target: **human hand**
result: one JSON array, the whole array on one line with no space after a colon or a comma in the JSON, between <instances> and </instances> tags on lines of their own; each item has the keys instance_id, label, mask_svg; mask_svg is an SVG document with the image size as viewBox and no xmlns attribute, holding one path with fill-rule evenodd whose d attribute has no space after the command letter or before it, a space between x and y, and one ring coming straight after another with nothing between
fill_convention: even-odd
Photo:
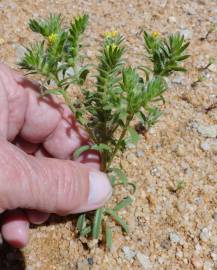
<instances>
[{"instance_id":1,"label":"human hand","mask_svg":"<svg viewBox=\"0 0 217 270\"><path fill-rule=\"evenodd\" d=\"M62 215L92 210L101 207L111 195L112 190L109 181L104 173L99 172L99 157L96 153L90 152L85 154L77 161L68 160L76 148L87 143L88 139L84 131L79 127L70 111L52 97L40 98L38 91L38 86L0 63L0 186L0 210L2 222L1 231L5 240L15 247L24 247L28 241L28 235L29 223L40 224L46 221L51 213Z\"/></svg>"}]
</instances>

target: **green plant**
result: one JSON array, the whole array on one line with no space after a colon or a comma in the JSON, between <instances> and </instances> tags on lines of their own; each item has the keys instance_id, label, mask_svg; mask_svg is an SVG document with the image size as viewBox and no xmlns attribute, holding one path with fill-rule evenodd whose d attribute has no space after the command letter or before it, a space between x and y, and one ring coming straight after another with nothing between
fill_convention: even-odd
<instances>
[{"instance_id":1,"label":"green plant","mask_svg":"<svg viewBox=\"0 0 217 270\"><path fill-rule=\"evenodd\" d=\"M113 167L112 163L115 157L124 151L128 142L137 143L139 136L132 125L133 120L140 119L144 125L151 126L155 123L160 115L160 110L156 104L164 100L163 95L167 88L167 84L163 76L167 76L174 71L186 71L178 64L189 56L183 54L188 45L180 34L172 35L166 41L155 34L144 33L145 47L154 69L145 66L135 67L127 66L124 57L126 50L123 37L116 31L106 32L98 59L98 65L84 65L81 51L82 45L81 40L88 21L88 15L77 16L69 28L63 28L61 16L51 15L46 21L30 20L29 26L33 31L41 34L44 38L41 42L31 45L19 66L31 73L37 73L43 77L42 94L53 94L62 95L66 103L74 114L79 122L88 133L92 143L91 145L85 145L75 151L73 158L77 158L82 153L90 149L98 151L101 156L101 170L108 173L113 187L120 185L130 186L135 189L134 184L129 183L123 171L117 167ZM95 239L100 239L101 231L104 228L107 246L110 249L112 242L112 229L104 216L109 216L127 232L128 226L118 213L122 209L133 202L129 195L112 208L101 208L92 213L85 213L79 216L77 224L78 233L82 236L91 236ZM84 83L91 67L97 71L96 80L92 85L94 89L87 89ZM82 98L72 99L66 90L73 84L81 86Z\"/></svg>"}]
</instances>

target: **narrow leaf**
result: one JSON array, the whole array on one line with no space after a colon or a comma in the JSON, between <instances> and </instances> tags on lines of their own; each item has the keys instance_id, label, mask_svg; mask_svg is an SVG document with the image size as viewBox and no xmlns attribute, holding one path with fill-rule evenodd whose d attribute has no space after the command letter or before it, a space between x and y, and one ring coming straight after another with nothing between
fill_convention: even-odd
<instances>
[{"instance_id":1,"label":"narrow leaf","mask_svg":"<svg viewBox=\"0 0 217 270\"><path fill-rule=\"evenodd\" d=\"M140 137L134 128L130 127L129 126L128 131L130 134L130 139L133 144L136 144L139 140Z\"/></svg>"},{"instance_id":2,"label":"narrow leaf","mask_svg":"<svg viewBox=\"0 0 217 270\"><path fill-rule=\"evenodd\" d=\"M78 231L79 231L80 234L85 227L86 225L86 219L85 214L81 214L78 218L77 222L77 226L76 226Z\"/></svg>"},{"instance_id":3,"label":"narrow leaf","mask_svg":"<svg viewBox=\"0 0 217 270\"><path fill-rule=\"evenodd\" d=\"M105 212L113 218L122 228L125 232L128 232L128 226L124 220L123 222L123 219L121 217L116 214L116 212L111 209L106 209Z\"/></svg>"},{"instance_id":4,"label":"narrow leaf","mask_svg":"<svg viewBox=\"0 0 217 270\"><path fill-rule=\"evenodd\" d=\"M82 146L75 151L73 155L73 158L76 159L84 152L90 149L92 147L88 145L83 145L85 146Z\"/></svg>"},{"instance_id":5,"label":"narrow leaf","mask_svg":"<svg viewBox=\"0 0 217 270\"><path fill-rule=\"evenodd\" d=\"M91 146L90 149L95 150L101 152L105 151L109 151L110 153L111 149L108 145L101 143L103 144L96 144Z\"/></svg>"},{"instance_id":6,"label":"narrow leaf","mask_svg":"<svg viewBox=\"0 0 217 270\"><path fill-rule=\"evenodd\" d=\"M131 197L129 197L129 196L125 198L117 204L113 210L116 211L118 211L132 203L132 201L133 201Z\"/></svg>"},{"instance_id":7,"label":"narrow leaf","mask_svg":"<svg viewBox=\"0 0 217 270\"><path fill-rule=\"evenodd\" d=\"M123 171L119 168L112 168L112 170L117 176L122 184L126 185L128 182L127 178Z\"/></svg>"},{"instance_id":8,"label":"narrow leaf","mask_svg":"<svg viewBox=\"0 0 217 270\"><path fill-rule=\"evenodd\" d=\"M97 209L95 213L93 225L92 236L94 239L98 239L100 234L101 226L103 215L104 209L102 208L98 208L100 209Z\"/></svg>"},{"instance_id":9,"label":"narrow leaf","mask_svg":"<svg viewBox=\"0 0 217 270\"><path fill-rule=\"evenodd\" d=\"M112 244L112 232L111 228L107 225L106 226L106 246L108 250L111 250Z\"/></svg>"},{"instance_id":10,"label":"narrow leaf","mask_svg":"<svg viewBox=\"0 0 217 270\"><path fill-rule=\"evenodd\" d=\"M86 227L81 231L80 236L87 236L91 231L91 227L89 226L87 227Z\"/></svg>"},{"instance_id":11,"label":"narrow leaf","mask_svg":"<svg viewBox=\"0 0 217 270\"><path fill-rule=\"evenodd\" d=\"M52 89L54 90L50 89L52 90L44 90L46 91L42 92L42 96L49 95L54 95L52 94L58 95L62 95L64 91L63 89Z\"/></svg>"}]
</instances>

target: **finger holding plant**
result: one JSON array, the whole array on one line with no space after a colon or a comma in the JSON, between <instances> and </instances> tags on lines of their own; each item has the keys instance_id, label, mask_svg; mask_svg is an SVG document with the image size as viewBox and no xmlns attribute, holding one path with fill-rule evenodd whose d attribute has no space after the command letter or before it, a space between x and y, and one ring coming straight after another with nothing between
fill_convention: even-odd
<instances>
[{"instance_id":1,"label":"finger holding plant","mask_svg":"<svg viewBox=\"0 0 217 270\"><path fill-rule=\"evenodd\" d=\"M168 89L164 77L175 71L186 71L178 64L189 56L183 53L188 46L180 34L172 35L166 40L162 39L157 33L149 34L145 31L144 36L145 47L149 58L153 64L153 68L142 66L136 68L126 65L124 57L126 50L123 36L116 31L106 32L98 59L96 81L91 89L87 89L84 83L92 65L83 65L82 38L88 23L88 15L77 16L68 28L62 27L62 19L60 15L51 15L46 21L30 20L29 26L33 31L42 35L43 41L31 45L20 64L21 67L31 73L39 74L43 77L42 95L51 94L61 95L79 122L87 132L92 142L92 145L85 145L76 150L72 158L77 158L84 152L91 149L99 152L101 156L101 170L109 174L113 187L120 185L131 186L135 189L135 184L129 183L122 169L111 166L114 158L126 149L127 142L137 143L139 136L131 124L135 120L139 120L148 127L154 124L161 114L157 104L163 100L163 94ZM112 229L104 216L109 216L127 232L129 227L117 212L133 202L129 195L112 208L102 208L90 213L85 213L79 216L77 224L78 233L82 236L91 236L95 239L101 239L102 229L105 234L107 248L111 249L112 239ZM82 98L72 99L67 90L72 85L79 85ZM141 70L145 72L145 76L141 75Z\"/></svg>"}]
</instances>

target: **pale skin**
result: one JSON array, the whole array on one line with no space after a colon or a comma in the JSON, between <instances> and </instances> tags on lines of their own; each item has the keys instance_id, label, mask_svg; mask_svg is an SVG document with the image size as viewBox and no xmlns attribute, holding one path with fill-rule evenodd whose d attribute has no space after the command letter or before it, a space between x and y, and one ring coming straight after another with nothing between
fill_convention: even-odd
<instances>
[{"instance_id":1,"label":"pale skin","mask_svg":"<svg viewBox=\"0 0 217 270\"><path fill-rule=\"evenodd\" d=\"M76 161L69 160L76 148L89 142L87 136L77 123L69 110L59 102L51 97L41 98L38 91L38 85L28 80L21 75L0 63L0 196L1 232L4 239L12 245L19 248L25 246L28 241L29 223L40 224L46 221L51 213L62 215L72 214L95 209L104 205L111 195L112 191L108 178L104 173L99 172L99 154L89 152L82 156Z\"/></svg>"}]
</instances>

